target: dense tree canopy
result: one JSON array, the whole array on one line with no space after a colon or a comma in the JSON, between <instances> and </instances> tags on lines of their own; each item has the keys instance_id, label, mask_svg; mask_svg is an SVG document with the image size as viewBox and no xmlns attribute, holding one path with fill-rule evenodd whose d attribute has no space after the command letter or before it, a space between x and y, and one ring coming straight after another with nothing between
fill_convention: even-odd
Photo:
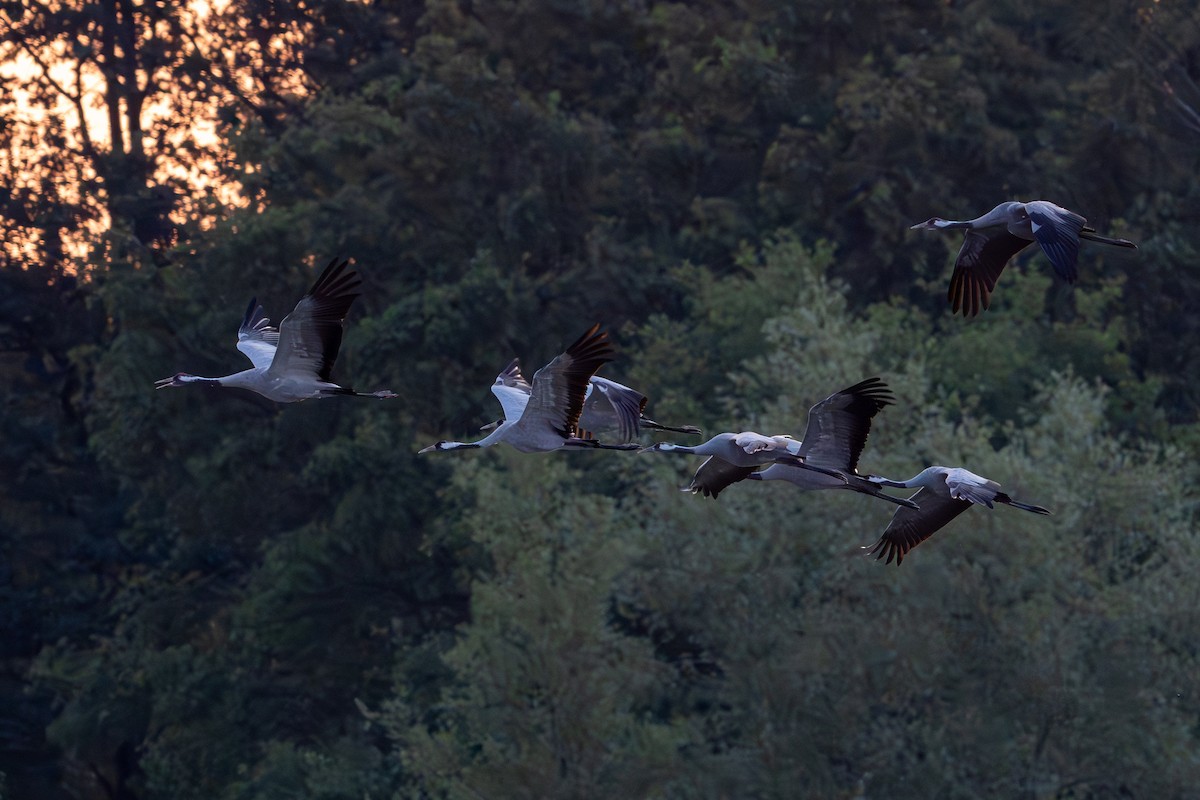
<instances>
[{"instance_id":1,"label":"dense tree canopy","mask_svg":"<svg viewBox=\"0 0 1200 800\"><path fill-rule=\"evenodd\" d=\"M1032 2L595 3L584 0L146 3L0 3L0 214L5 232L0 267L0 609L6 634L0 647L0 798L729 797L1186 797L1200 781L1196 454L1200 383L1200 188L1200 24L1191 4ZM712 500L681 493L695 460L615 452L530 456L504 450L416 456L418 448L446 435L463 439L497 415L486 386L514 355L530 373L597 320L611 331L620 355L603 373L647 392L656 419L799 435L812 402L874 374L899 396L877 419L861 470L905 478L931 463L968 466L1054 516L974 508L924 544L897 569L856 557L885 527L893 507L861 496L747 482ZM350 314L335 379L399 392L386 404L339 398L280 407L232 390L153 392L153 380L182 370L219 376L243 366L231 345L245 300L255 294L277 322L331 256L351 257L365 284ZM1140 247L1128 256L1085 245L1073 288L1031 247L1004 271L990 310L970 321L950 315L944 295L960 236L907 231L932 215L967 219L1011 198L1055 200Z\"/></svg>"}]
</instances>

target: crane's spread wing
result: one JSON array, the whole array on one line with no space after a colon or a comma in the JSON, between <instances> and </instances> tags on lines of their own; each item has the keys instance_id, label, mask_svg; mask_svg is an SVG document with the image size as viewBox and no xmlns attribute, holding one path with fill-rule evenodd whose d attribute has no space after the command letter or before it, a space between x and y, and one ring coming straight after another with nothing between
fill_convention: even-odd
<instances>
[{"instance_id":1,"label":"crane's spread wing","mask_svg":"<svg viewBox=\"0 0 1200 800\"><path fill-rule=\"evenodd\" d=\"M803 440L798 454L809 464L840 470L852 474L856 472L858 460L867 440L874 416L887 405L894 404L895 398L888 386L879 377L873 377L833 394L811 407Z\"/></svg>"},{"instance_id":2,"label":"crane's spread wing","mask_svg":"<svg viewBox=\"0 0 1200 800\"><path fill-rule=\"evenodd\" d=\"M514 358L509 364L497 377L490 389L502 406L505 419L511 422L517 421L523 414L527 406L531 391L531 385L525 380L520 371L518 359Z\"/></svg>"},{"instance_id":3,"label":"crane's spread wing","mask_svg":"<svg viewBox=\"0 0 1200 800\"><path fill-rule=\"evenodd\" d=\"M616 418L618 435L621 442L632 442L638 439L641 415L647 403L647 397L634 389L611 380L594 375L590 382L594 389L588 396L585 403L584 415L595 406L599 412L603 403L609 404Z\"/></svg>"},{"instance_id":4,"label":"crane's spread wing","mask_svg":"<svg viewBox=\"0 0 1200 800\"><path fill-rule=\"evenodd\" d=\"M952 305L952 313L957 313L960 309L965 317L974 316L990 306L990 296L1002 271L1013 256L1032 242L1001 229L987 234L974 230L967 230L956 260L949 287L947 298Z\"/></svg>"},{"instance_id":5,"label":"crane's spread wing","mask_svg":"<svg viewBox=\"0 0 1200 800\"><path fill-rule=\"evenodd\" d=\"M257 303L256 298L252 298L249 304L238 332L237 348L247 356L256 368L263 369L269 368L275 356L280 336L278 329L270 325L270 320L265 315L263 307Z\"/></svg>"},{"instance_id":6,"label":"crane's spread wing","mask_svg":"<svg viewBox=\"0 0 1200 800\"><path fill-rule=\"evenodd\" d=\"M874 555L877 561L886 557L885 563L891 563L894 558L898 566L909 551L927 539L959 515L971 507L971 502L956 499L922 488L908 499L920 505L918 510L903 506L898 507L889 524L876 544L863 549L869 549L868 555Z\"/></svg>"},{"instance_id":7,"label":"crane's spread wing","mask_svg":"<svg viewBox=\"0 0 1200 800\"><path fill-rule=\"evenodd\" d=\"M599 367L613 359L614 351L606 332L599 331L599 324L595 324L564 352L535 372L531 386L531 394L524 413L515 424L532 430L535 426L545 426L566 439L575 435L590 379Z\"/></svg>"},{"instance_id":8,"label":"crane's spread wing","mask_svg":"<svg viewBox=\"0 0 1200 800\"><path fill-rule=\"evenodd\" d=\"M1077 280L1077 261L1079 246L1079 235L1086 223L1085 218L1068 210L1044 201L1034 201L1026 205L1034 237L1060 277L1072 284Z\"/></svg>"},{"instance_id":9,"label":"crane's spread wing","mask_svg":"<svg viewBox=\"0 0 1200 800\"><path fill-rule=\"evenodd\" d=\"M690 484L682 490L689 491L694 494L699 493L715 499L723 489L734 483L745 479L758 468L756 467L740 467L732 464L716 456L711 456L703 462L694 475Z\"/></svg>"},{"instance_id":10,"label":"crane's spread wing","mask_svg":"<svg viewBox=\"0 0 1200 800\"><path fill-rule=\"evenodd\" d=\"M344 320L361 284L356 272L346 272L348 261L339 262L335 259L330 262L312 287L280 325L278 349L270 370L272 374L281 375L288 372L298 372L328 382L342 340Z\"/></svg>"},{"instance_id":11,"label":"crane's spread wing","mask_svg":"<svg viewBox=\"0 0 1200 800\"><path fill-rule=\"evenodd\" d=\"M496 379L497 384L523 391L527 394L531 392L531 385L524 377L519 366L519 358L514 358L498 375Z\"/></svg>"}]
</instances>

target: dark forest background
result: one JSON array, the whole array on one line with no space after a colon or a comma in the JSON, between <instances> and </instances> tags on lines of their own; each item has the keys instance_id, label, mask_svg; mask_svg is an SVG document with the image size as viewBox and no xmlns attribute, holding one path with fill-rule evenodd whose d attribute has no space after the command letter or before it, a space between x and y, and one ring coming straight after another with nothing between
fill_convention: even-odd
<instances>
[{"instance_id":1,"label":"dark forest background","mask_svg":"<svg viewBox=\"0 0 1200 800\"><path fill-rule=\"evenodd\" d=\"M118 0L0 3L0 61L27 69L0 84L0 618L0 799L234 800L253 798L1178 798L1200 787L1200 546L1195 535L1200 382L1200 15L1195 3L1076 0L719 2L233 0L215 9ZM679 493L695 460L620 452L524 456L504 449L417 457L435 438L469 438L498 412L487 386L513 355L532 371L595 321L611 329L620 357L601 372L646 391L658 421L801 434L807 406L833 391L878 373L900 397L878 420L861 468L903 479L931 463L965 466L1056 512L1044 519L1002 508L969 512L894 568L852 556L886 526L892 507L846 493L800 493L785 485L738 485L714 501ZM153 391L153 380L181 371L220 376L246 366L232 345L245 301L256 294L278 322L332 256L351 257L366 287L353 309L334 378L368 390L390 386L402 399L384 403L340 398L279 408L233 391ZM1004 273L991 310L969 322L949 314L944 292L960 237L907 230L932 215L968 219L1010 199L1050 199L1141 245L1131 256L1084 245L1077 286L1065 286L1033 247ZM94 93L79 95L71 74L94 76Z\"/></svg>"}]
</instances>

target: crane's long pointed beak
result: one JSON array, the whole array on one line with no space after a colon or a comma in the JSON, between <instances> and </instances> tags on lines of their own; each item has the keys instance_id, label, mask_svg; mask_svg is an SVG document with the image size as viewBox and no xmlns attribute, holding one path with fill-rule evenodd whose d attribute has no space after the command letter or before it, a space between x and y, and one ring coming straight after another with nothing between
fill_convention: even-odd
<instances>
[{"instance_id":1,"label":"crane's long pointed beak","mask_svg":"<svg viewBox=\"0 0 1200 800\"><path fill-rule=\"evenodd\" d=\"M155 381L155 388L158 389L169 388L175 385L174 382L174 377L162 379Z\"/></svg>"},{"instance_id":2,"label":"crane's long pointed beak","mask_svg":"<svg viewBox=\"0 0 1200 800\"><path fill-rule=\"evenodd\" d=\"M437 445L435 444L426 447L418 451L418 454L423 454L431 452L437 450Z\"/></svg>"}]
</instances>

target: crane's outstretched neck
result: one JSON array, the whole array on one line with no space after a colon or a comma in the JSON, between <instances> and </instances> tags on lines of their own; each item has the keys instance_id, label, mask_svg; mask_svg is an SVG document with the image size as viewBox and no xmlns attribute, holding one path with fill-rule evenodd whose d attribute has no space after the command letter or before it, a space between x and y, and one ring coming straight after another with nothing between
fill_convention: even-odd
<instances>
[{"instance_id":1,"label":"crane's outstretched neck","mask_svg":"<svg viewBox=\"0 0 1200 800\"><path fill-rule=\"evenodd\" d=\"M162 379L155 382L155 388L159 389L184 386L191 384L195 384L215 386L223 386L222 379L214 378L209 378L183 373L179 373L169 378Z\"/></svg>"},{"instance_id":2,"label":"crane's outstretched neck","mask_svg":"<svg viewBox=\"0 0 1200 800\"><path fill-rule=\"evenodd\" d=\"M882 476L868 475L865 479L873 484L891 488L911 488L918 475L906 481L897 481Z\"/></svg>"},{"instance_id":3,"label":"crane's outstretched neck","mask_svg":"<svg viewBox=\"0 0 1200 800\"><path fill-rule=\"evenodd\" d=\"M500 442L508 435L511 424L506 420L502 420L496 429L482 439L468 443L442 440L419 451L418 454L423 454L428 452L461 449L472 449L488 447Z\"/></svg>"},{"instance_id":4,"label":"crane's outstretched neck","mask_svg":"<svg viewBox=\"0 0 1200 800\"><path fill-rule=\"evenodd\" d=\"M479 442L471 443L467 443L443 440L420 450L417 454L424 454L429 452L459 449L479 448L483 446Z\"/></svg>"},{"instance_id":5,"label":"crane's outstretched neck","mask_svg":"<svg viewBox=\"0 0 1200 800\"><path fill-rule=\"evenodd\" d=\"M678 445L666 442L658 442L654 444L640 449L639 448L638 453L651 452L678 452L688 454L696 454L696 448L688 446Z\"/></svg>"}]
</instances>

